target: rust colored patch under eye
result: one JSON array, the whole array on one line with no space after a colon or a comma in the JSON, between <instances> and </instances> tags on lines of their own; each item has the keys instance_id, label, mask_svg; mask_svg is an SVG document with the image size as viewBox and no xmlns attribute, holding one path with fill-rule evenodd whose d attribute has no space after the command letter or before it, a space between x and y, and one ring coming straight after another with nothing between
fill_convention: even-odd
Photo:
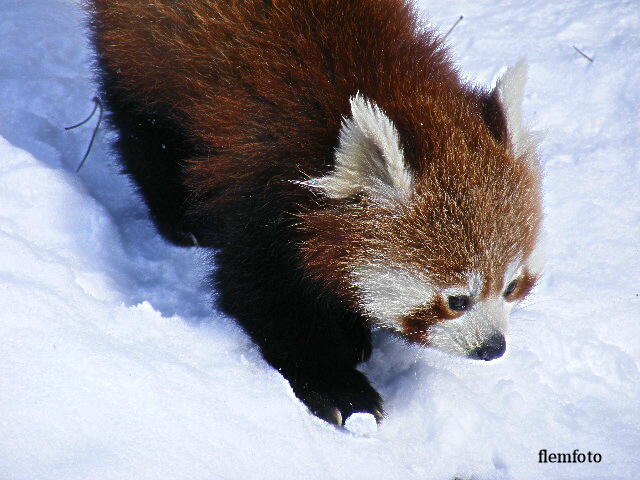
<instances>
[{"instance_id":1,"label":"rust colored patch under eye","mask_svg":"<svg viewBox=\"0 0 640 480\"><path fill-rule=\"evenodd\" d=\"M427 339L429 327L437 323L459 317L463 312L451 312L442 296L438 295L431 303L414 308L411 312L402 319L402 332L404 337L413 342L420 343L425 343Z\"/></svg>"},{"instance_id":2,"label":"rust colored patch under eye","mask_svg":"<svg viewBox=\"0 0 640 480\"><path fill-rule=\"evenodd\" d=\"M516 301L521 300L527 296L531 291L537 282L539 278L538 276L525 271L519 279L516 289L509 295L506 298L507 301Z\"/></svg>"}]
</instances>

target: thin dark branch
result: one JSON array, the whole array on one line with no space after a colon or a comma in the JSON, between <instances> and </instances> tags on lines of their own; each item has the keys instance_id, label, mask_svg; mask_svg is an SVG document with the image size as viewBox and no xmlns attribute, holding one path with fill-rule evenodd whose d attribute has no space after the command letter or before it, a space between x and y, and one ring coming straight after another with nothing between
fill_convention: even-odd
<instances>
[{"instance_id":1,"label":"thin dark branch","mask_svg":"<svg viewBox=\"0 0 640 480\"><path fill-rule=\"evenodd\" d=\"M103 115L103 108L102 104L97 96L93 98L95 104L93 109L90 115L86 119L79 123L65 128L65 130L70 130L81 126L85 124L94 116L96 111L98 111L98 119L94 128L92 134L89 144L81 161L76 169L76 173L78 173L84 164L90 153L102 121Z\"/></svg>"},{"instance_id":2,"label":"thin dark branch","mask_svg":"<svg viewBox=\"0 0 640 480\"><path fill-rule=\"evenodd\" d=\"M587 55L577 47L575 46L572 47L576 50L576 51L590 62L593 62L593 58L592 58Z\"/></svg>"},{"instance_id":3,"label":"thin dark branch","mask_svg":"<svg viewBox=\"0 0 640 480\"><path fill-rule=\"evenodd\" d=\"M457 20L452 26L446 33L442 38L442 41L444 41L455 28L463 19L463 15L460 15L460 16Z\"/></svg>"},{"instance_id":4,"label":"thin dark branch","mask_svg":"<svg viewBox=\"0 0 640 480\"><path fill-rule=\"evenodd\" d=\"M87 118L80 122L71 126L65 127L64 126L65 130L69 130L77 128L87 123L94 115L100 103L99 99L96 97L93 98L94 104L93 111L89 114Z\"/></svg>"}]
</instances>

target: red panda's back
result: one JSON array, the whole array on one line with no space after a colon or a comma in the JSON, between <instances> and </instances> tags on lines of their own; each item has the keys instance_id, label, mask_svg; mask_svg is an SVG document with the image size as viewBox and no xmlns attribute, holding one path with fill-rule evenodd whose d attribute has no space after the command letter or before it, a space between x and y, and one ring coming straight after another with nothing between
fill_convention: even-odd
<instances>
[{"instance_id":1,"label":"red panda's back","mask_svg":"<svg viewBox=\"0 0 640 480\"><path fill-rule=\"evenodd\" d=\"M410 6L402 0L314 0L188 1L94 0L94 18L95 42L104 67L116 73L115 86L134 103L147 110L158 108L184 127L188 136L201 146L205 159L195 159L190 164L187 180L193 190L206 192L224 183L226 190L237 191L281 178L300 178L301 173L318 174L331 166L341 120L349 111L349 98L357 92L376 100L411 138L411 110L430 93L436 98L443 98L436 90L461 89L442 51L431 35L421 30ZM420 147L409 145L409 154Z\"/></svg>"}]
</instances>

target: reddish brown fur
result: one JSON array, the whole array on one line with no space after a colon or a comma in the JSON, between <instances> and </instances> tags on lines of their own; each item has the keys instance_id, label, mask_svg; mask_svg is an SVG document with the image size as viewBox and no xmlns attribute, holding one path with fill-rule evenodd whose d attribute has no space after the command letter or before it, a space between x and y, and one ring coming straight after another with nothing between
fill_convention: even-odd
<instances>
[{"instance_id":1,"label":"reddish brown fur","mask_svg":"<svg viewBox=\"0 0 640 480\"><path fill-rule=\"evenodd\" d=\"M461 316L464 312L454 312L449 309L445 300L442 296L438 295L433 301L426 305L415 308L415 309L402 319L402 327L406 337L410 340L417 343L425 343L428 339L428 328L439 322L453 319Z\"/></svg>"},{"instance_id":2,"label":"reddish brown fur","mask_svg":"<svg viewBox=\"0 0 640 480\"><path fill-rule=\"evenodd\" d=\"M525 269L522 275L518 281L516 289L512 293L506 297L506 300L511 302L521 300L525 298L529 294L536 284L538 280L538 276L532 273Z\"/></svg>"},{"instance_id":3,"label":"reddish brown fur","mask_svg":"<svg viewBox=\"0 0 640 480\"><path fill-rule=\"evenodd\" d=\"M212 162L205 157L190 160L185 183L202 200L195 208L217 218L225 200L264 192L264 186L322 174L332 165L341 118L349 115L348 99L357 92L376 101L395 123L402 139L406 160L417 179L416 202L400 215L372 202L351 210L342 206L308 207L299 215L301 230L307 233L301 250L307 267L318 279L348 293L347 266L361 260L362 252L383 251L392 261L425 269L433 281L441 285L462 282L462 273L476 270L493 281L485 286L484 296L503 287L495 277L520 250L526 257L533 249L540 221L538 177L509 154L502 117L485 95L462 85L434 36L419 25L410 6L401 0L353 0L345 3L329 0L273 2L270 8L263 0L226 2L98 0L96 20L102 31L98 46L107 65L120 70L129 94L145 104L160 104L187 127L188 134L217 154ZM283 193L308 206L308 193L291 184Z\"/></svg>"},{"instance_id":4,"label":"reddish brown fur","mask_svg":"<svg viewBox=\"0 0 640 480\"><path fill-rule=\"evenodd\" d=\"M411 116L404 118L406 113L420 107L420 98L427 92L413 89L430 78L429 85L457 85L455 76L429 33L415 34L416 22L411 9L398 0L361 0L342 2L325 0L276 2L269 8L263 0L222 2L180 1L132 2L128 0L97 0L96 22L102 30L98 45L107 66L119 69L130 94L146 104L169 102L173 115L186 125L192 136L219 153L214 162L192 161L187 182L203 195L216 190L215 202L219 202L280 179L300 178L300 170L314 176L331 165L341 118L349 113L349 97L358 91L377 100L408 131L414 127ZM404 78L397 82L380 82L380 74L390 78Z\"/></svg>"}]
</instances>

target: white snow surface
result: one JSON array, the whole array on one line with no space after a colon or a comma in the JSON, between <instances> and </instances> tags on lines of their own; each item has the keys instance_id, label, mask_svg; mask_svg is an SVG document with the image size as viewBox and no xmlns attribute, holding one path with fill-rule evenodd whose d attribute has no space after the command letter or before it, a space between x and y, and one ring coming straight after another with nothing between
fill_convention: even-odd
<instances>
[{"instance_id":1,"label":"white snow surface","mask_svg":"<svg viewBox=\"0 0 640 480\"><path fill-rule=\"evenodd\" d=\"M461 14L465 17L446 40L464 78L489 86L507 66L526 56L530 69L523 111L528 122L542 133L547 244L546 275L529 300L513 314L507 354L496 362L478 363L408 346L384 333L376 333L374 357L363 368L386 400L387 417L375 435L361 437L337 430L310 415L281 376L263 361L258 351L232 320L212 311L206 280L206 252L169 246L154 232L145 208L129 181L119 174L108 145L113 136L102 128L87 164L76 175L75 170L89 139L94 123L66 132L63 127L81 120L91 109L95 88L81 9L71 0L0 0L0 480L69 479L454 479L635 479L640 468L640 169L640 16L637 0L527 0L428 0L419 4L429 22L444 33ZM592 451L603 455L600 464L538 464L538 450L553 452ZM592 64L573 49L574 44L594 59Z\"/></svg>"},{"instance_id":2,"label":"white snow surface","mask_svg":"<svg viewBox=\"0 0 640 480\"><path fill-rule=\"evenodd\" d=\"M344 422L344 428L351 433L357 436L370 436L376 434L378 430L378 425L375 418L372 414L368 413L357 412L350 415Z\"/></svg>"}]
</instances>

